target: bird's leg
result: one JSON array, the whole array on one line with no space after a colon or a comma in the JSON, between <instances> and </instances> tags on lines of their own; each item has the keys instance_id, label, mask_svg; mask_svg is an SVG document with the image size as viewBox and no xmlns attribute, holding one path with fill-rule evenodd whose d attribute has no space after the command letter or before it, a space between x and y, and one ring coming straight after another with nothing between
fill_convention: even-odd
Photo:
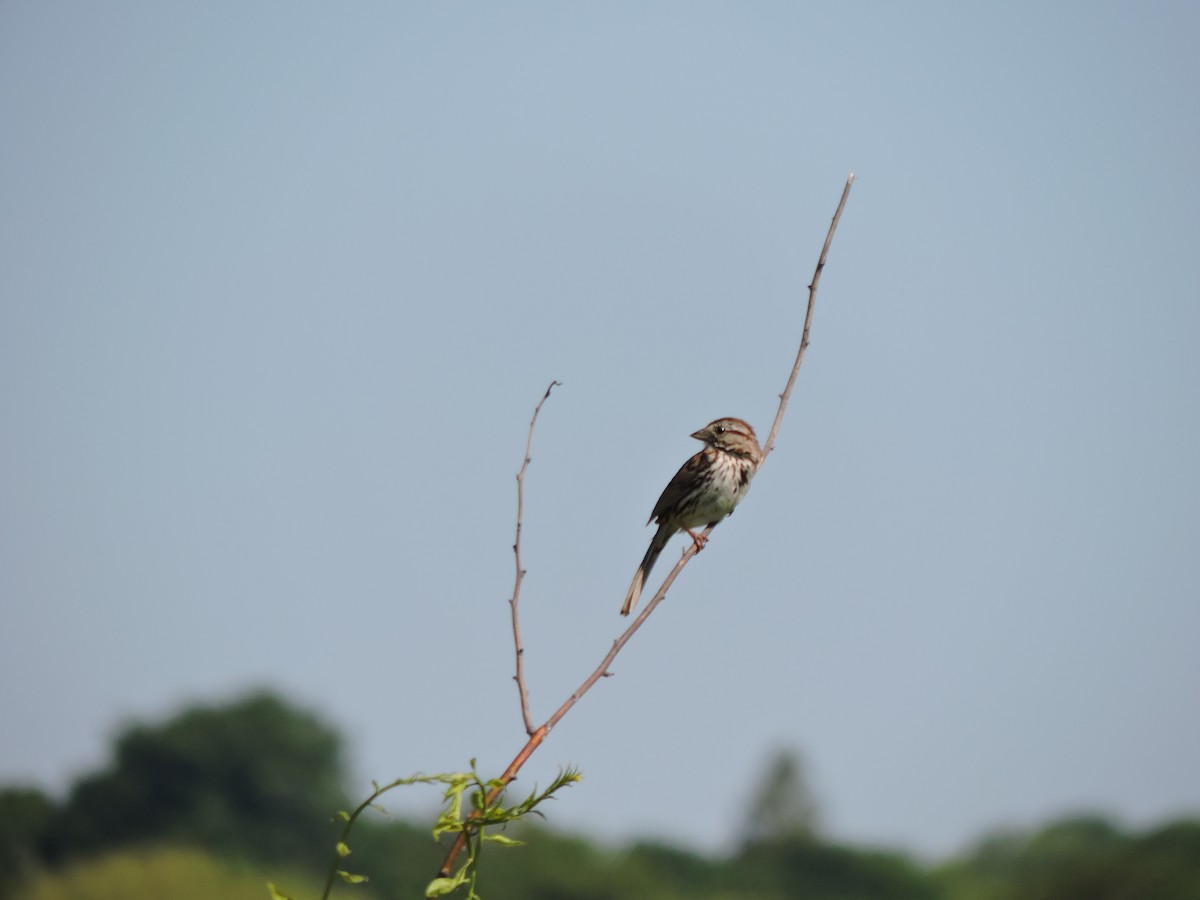
<instances>
[{"instance_id":1,"label":"bird's leg","mask_svg":"<svg viewBox=\"0 0 1200 900\"><path fill-rule=\"evenodd\" d=\"M697 553L703 549L707 542L708 538L703 533L694 531L691 529L685 529L686 533L692 538Z\"/></svg>"}]
</instances>

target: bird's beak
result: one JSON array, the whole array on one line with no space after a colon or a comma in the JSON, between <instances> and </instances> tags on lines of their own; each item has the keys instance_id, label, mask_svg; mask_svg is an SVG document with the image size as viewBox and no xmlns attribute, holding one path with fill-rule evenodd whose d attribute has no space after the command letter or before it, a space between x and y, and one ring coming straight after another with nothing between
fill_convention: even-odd
<instances>
[{"instance_id":1,"label":"bird's beak","mask_svg":"<svg viewBox=\"0 0 1200 900\"><path fill-rule=\"evenodd\" d=\"M707 434L705 429L701 429L691 434L690 437L703 442L707 442L708 438Z\"/></svg>"}]
</instances>

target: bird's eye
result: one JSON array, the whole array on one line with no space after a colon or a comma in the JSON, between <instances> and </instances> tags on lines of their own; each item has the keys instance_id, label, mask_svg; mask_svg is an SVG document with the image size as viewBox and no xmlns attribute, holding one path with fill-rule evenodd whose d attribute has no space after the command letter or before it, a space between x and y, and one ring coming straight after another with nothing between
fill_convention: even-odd
<instances>
[{"instance_id":1,"label":"bird's eye","mask_svg":"<svg viewBox=\"0 0 1200 900\"><path fill-rule=\"evenodd\" d=\"M725 426L717 426L716 431L719 434L724 434L726 430Z\"/></svg>"}]
</instances>

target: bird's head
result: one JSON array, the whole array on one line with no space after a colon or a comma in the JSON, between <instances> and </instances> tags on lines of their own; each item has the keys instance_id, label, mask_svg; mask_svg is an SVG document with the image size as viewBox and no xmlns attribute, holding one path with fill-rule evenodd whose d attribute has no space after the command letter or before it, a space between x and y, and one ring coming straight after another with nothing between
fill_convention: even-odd
<instances>
[{"instance_id":1,"label":"bird's head","mask_svg":"<svg viewBox=\"0 0 1200 900\"><path fill-rule=\"evenodd\" d=\"M692 438L702 441L707 445L732 453L751 458L757 463L761 458L762 454L753 428L746 421L736 418L726 417L715 420L699 430L691 434Z\"/></svg>"}]
</instances>

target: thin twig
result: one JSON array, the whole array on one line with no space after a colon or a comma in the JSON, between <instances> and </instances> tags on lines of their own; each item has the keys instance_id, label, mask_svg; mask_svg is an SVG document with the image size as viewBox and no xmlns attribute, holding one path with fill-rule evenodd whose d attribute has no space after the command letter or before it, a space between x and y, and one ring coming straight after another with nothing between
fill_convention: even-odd
<instances>
[{"instance_id":1,"label":"thin twig","mask_svg":"<svg viewBox=\"0 0 1200 900\"><path fill-rule=\"evenodd\" d=\"M801 341L797 356L784 391L780 395L780 404L774 421L766 442L763 447L763 461L774 448L774 443L808 345L817 288L828 254L833 239L854 180L854 174L850 173L845 184L840 200L833 217L812 279L808 287L809 296Z\"/></svg>"},{"instance_id":2,"label":"thin twig","mask_svg":"<svg viewBox=\"0 0 1200 900\"><path fill-rule=\"evenodd\" d=\"M665 597L668 590L688 562L698 551L697 544L691 543L650 600L635 619L614 643L599 665L553 714L543 725L530 732L530 738L495 784L487 796L486 805L491 805L515 777L528 759L570 709L602 678L611 674L608 668L621 650ZM466 845L467 833L460 832L447 854L439 871L439 877L450 877L457 859ZM712 530L711 525L703 532L706 537ZM468 818L475 818L479 815L477 810Z\"/></svg>"},{"instance_id":3,"label":"thin twig","mask_svg":"<svg viewBox=\"0 0 1200 900\"><path fill-rule=\"evenodd\" d=\"M515 584L510 602L515 655L515 680L518 688L521 711L527 734L532 737L535 731L530 712L528 692L524 676L523 647L520 634L518 609L521 585L525 574L521 558L521 539L523 516L523 494L524 478L530 462L533 437L537 419L543 405L550 395L554 386L562 386L560 382L552 381L534 410L529 427L523 463L516 477L517 485L517 512L513 550L515 563Z\"/></svg>"},{"instance_id":4,"label":"thin twig","mask_svg":"<svg viewBox=\"0 0 1200 900\"><path fill-rule=\"evenodd\" d=\"M550 717L543 725L531 730L522 686L522 707L529 739L494 785L487 798L487 806L495 801L554 727L587 692L602 678L610 675L609 667L622 649L665 597L668 590L686 565L698 552L698 544L694 542L689 545L654 595L630 625L615 641L599 665ZM780 406L764 449L764 458L771 450L801 365L808 343L817 286L854 177L852 172L848 178L832 221L812 281L808 287L809 297L800 347L786 386L780 397ZM449 877L456 861L466 844L468 834L466 830L460 832L447 854L439 871L439 877ZM516 591L514 591L513 608L514 634L517 644L518 685L523 685L520 642L516 622ZM711 533L713 526L708 526L702 534L705 538ZM518 558L518 589L522 574ZM520 494L519 490L518 524L520 520ZM529 462L527 449L525 465ZM542 402L549 396L549 388ZM478 817L478 810L471 817ZM533 426L531 421L530 440Z\"/></svg>"},{"instance_id":5,"label":"thin twig","mask_svg":"<svg viewBox=\"0 0 1200 900\"><path fill-rule=\"evenodd\" d=\"M612 647L600 664L566 700L541 726L529 732L529 739L488 792L486 805L492 805L525 764L558 723L600 679L612 673L607 670L620 651L667 594L667 590L691 558L696 556L696 545L691 543L654 595L621 636L612 642ZM438 871L438 878L448 878L454 869L454 865L467 843L467 832L460 832ZM478 818L480 811L476 810L467 818Z\"/></svg>"},{"instance_id":6,"label":"thin twig","mask_svg":"<svg viewBox=\"0 0 1200 900\"><path fill-rule=\"evenodd\" d=\"M614 642L608 653L595 670L591 674L547 721L544 726L548 733L588 690L601 678L611 675L608 668L617 655L658 605L665 597L668 590L690 559L698 553L698 545L694 542L689 544L679 560L664 580L655 594L626 630ZM711 525L703 533L706 538L711 531Z\"/></svg>"}]
</instances>

